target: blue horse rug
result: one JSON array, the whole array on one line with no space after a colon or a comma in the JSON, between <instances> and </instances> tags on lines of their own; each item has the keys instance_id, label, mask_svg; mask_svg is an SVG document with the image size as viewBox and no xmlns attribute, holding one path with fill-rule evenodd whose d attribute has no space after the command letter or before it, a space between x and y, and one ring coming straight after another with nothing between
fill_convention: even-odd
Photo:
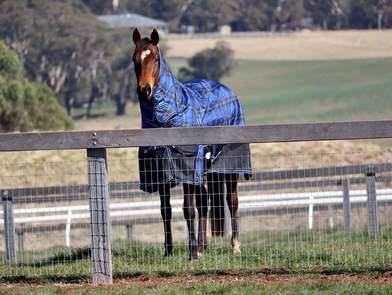
<instances>
[{"instance_id":1,"label":"blue horse rug","mask_svg":"<svg viewBox=\"0 0 392 295\"><path fill-rule=\"evenodd\" d=\"M153 91L151 99L139 99L140 104L142 121L142 128L167 128L221 126L240 126L245 125L243 110L234 92L225 86L215 81L207 80L191 81L183 83L175 78L161 53L160 54L160 81ZM171 182L173 186L179 183L185 183L197 185L203 185L204 173L244 174L247 177L251 175L251 167L250 148L249 144L227 144L223 145L202 145L180 146L150 147L140 147L139 152L139 165L141 189L150 192L158 191L158 184Z\"/></svg>"}]
</instances>

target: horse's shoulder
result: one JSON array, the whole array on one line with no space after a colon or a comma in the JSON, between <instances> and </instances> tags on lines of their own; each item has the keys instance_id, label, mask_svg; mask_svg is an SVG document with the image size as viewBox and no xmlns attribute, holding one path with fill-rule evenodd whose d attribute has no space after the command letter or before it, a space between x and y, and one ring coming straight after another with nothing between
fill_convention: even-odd
<instances>
[{"instance_id":1,"label":"horse's shoulder","mask_svg":"<svg viewBox=\"0 0 392 295\"><path fill-rule=\"evenodd\" d=\"M223 84L217 81L213 80L192 80L187 82L184 84L187 88L188 87L194 91L201 93L212 92L210 93L215 93L223 90L223 91L235 94L234 93L230 88Z\"/></svg>"}]
</instances>

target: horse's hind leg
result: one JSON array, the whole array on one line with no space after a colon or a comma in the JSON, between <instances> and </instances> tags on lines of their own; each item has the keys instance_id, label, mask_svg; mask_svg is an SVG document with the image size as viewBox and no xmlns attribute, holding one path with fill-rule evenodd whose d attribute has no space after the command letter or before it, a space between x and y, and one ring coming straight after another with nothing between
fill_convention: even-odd
<instances>
[{"instance_id":1,"label":"horse's hind leg","mask_svg":"<svg viewBox=\"0 0 392 295\"><path fill-rule=\"evenodd\" d=\"M172 212L172 208L170 202L170 185L168 184L161 184L159 187L160 203L161 215L163 220L164 228L165 244L164 242L165 247L165 251L164 256L171 256L172 254L173 247L172 234L171 226Z\"/></svg>"},{"instance_id":2,"label":"horse's hind leg","mask_svg":"<svg viewBox=\"0 0 392 295\"><path fill-rule=\"evenodd\" d=\"M224 216L224 185L225 183L224 178L224 174L214 173L208 173L207 176L208 191L208 195L210 200L210 210L211 230L212 237L223 236L224 234L225 221Z\"/></svg>"},{"instance_id":3,"label":"horse's hind leg","mask_svg":"<svg viewBox=\"0 0 392 295\"><path fill-rule=\"evenodd\" d=\"M194 198L195 186L191 185L184 184L184 197L183 210L184 216L186 220L188 230L189 246L190 255L189 258L190 260L198 258L197 251L197 244L195 232L195 213Z\"/></svg>"},{"instance_id":4,"label":"horse's hind leg","mask_svg":"<svg viewBox=\"0 0 392 295\"><path fill-rule=\"evenodd\" d=\"M231 242L234 254L240 253L239 229L238 214L238 192L237 194L238 174L228 174L225 176L227 192L226 198L229 209L231 215L232 235Z\"/></svg>"},{"instance_id":5,"label":"horse's hind leg","mask_svg":"<svg viewBox=\"0 0 392 295\"><path fill-rule=\"evenodd\" d=\"M208 195L206 189L204 185L201 185L196 187L196 208L197 206L199 220L198 225L198 252L200 256L202 254L207 247L207 224L208 202Z\"/></svg>"}]
</instances>

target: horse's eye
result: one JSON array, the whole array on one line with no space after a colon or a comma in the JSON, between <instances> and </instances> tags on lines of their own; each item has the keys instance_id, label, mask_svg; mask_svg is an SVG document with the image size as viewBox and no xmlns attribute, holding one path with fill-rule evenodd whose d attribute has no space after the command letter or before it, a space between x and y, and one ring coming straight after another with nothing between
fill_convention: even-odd
<instances>
[{"instance_id":1,"label":"horse's eye","mask_svg":"<svg viewBox=\"0 0 392 295\"><path fill-rule=\"evenodd\" d=\"M158 64L160 60L158 59L156 59L155 62L156 63Z\"/></svg>"}]
</instances>

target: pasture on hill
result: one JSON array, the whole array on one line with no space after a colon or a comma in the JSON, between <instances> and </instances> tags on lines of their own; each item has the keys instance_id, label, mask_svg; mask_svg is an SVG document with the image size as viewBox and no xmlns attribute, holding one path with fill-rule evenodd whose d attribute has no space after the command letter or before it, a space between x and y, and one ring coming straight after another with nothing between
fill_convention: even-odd
<instances>
[{"instance_id":1,"label":"pasture on hill","mask_svg":"<svg viewBox=\"0 0 392 295\"><path fill-rule=\"evenodd\" d=\"M392 57L382 59L346 60L316 61L262 61L238 60L235 67L230 76L224 79L223 83L234 89L239 97L245 109L246 118L249 124L289 123L331 121L367 120L386 119L390 118L392 109ZM174 72L186 62L182 59L170 59Z\"/></svg>"},{"instance_id":2,"label":"pasture on hill","mask_svg":"<svg viewBox=\"0 0 392 295\"><path fill-rule=\"evenodd\" d=\"M256 62L245 61L241 62L249 73L247 77L240 76L234 71L228 82L233 88L238 90L248 117L248 121L253 124L264 123L275 123L335 121L366 120L385 119L390 118L392 107L392 59L372 60L320 61L288 62Z\"/></svg>"},{"instance_id":3,"label":"pasture on hill","mask_svg":"<svg viewBox=\"0 0 392 295\"><path fill-rule=\"evenodd\" d=\"M169 48L168 57L178 57L189 58L198 52L205 49L214 47L217 41L225 41L234 50L235 58L239 59L258 60L323 60L346 59L361 59L366 58L389 57L392 55L392 30L385 30L381 31L373 30L348 30L344 31L327 31L297 32L283 35L271 33L262 34L259 36L243 34L237 35L219 36L219 35L194 38L192 36L176 35L168 35L167 39Z\"/></svg>"},{"instance_id":4,"label":"pasture on hill","mask_svg":"<svg viewBox=\"0 0 392 295\"><path fill-rule=\"evenodd\" d=\"M314 142L258 144L251 144L252 158L252 164L254 171L262 171L309 168L314 167L324 167L370 163L383 163L392 157L392 148L385 139L378 141L354 141ZM87 184L87 156L85 150L72 150L70 151L41 151L0 153L0 188L9 188L80 184ZM108 149L108 165L110 181L132 181L139 180L137 156L137 149L133 148L126 149Z\"/></svg>"}]
</instances>

